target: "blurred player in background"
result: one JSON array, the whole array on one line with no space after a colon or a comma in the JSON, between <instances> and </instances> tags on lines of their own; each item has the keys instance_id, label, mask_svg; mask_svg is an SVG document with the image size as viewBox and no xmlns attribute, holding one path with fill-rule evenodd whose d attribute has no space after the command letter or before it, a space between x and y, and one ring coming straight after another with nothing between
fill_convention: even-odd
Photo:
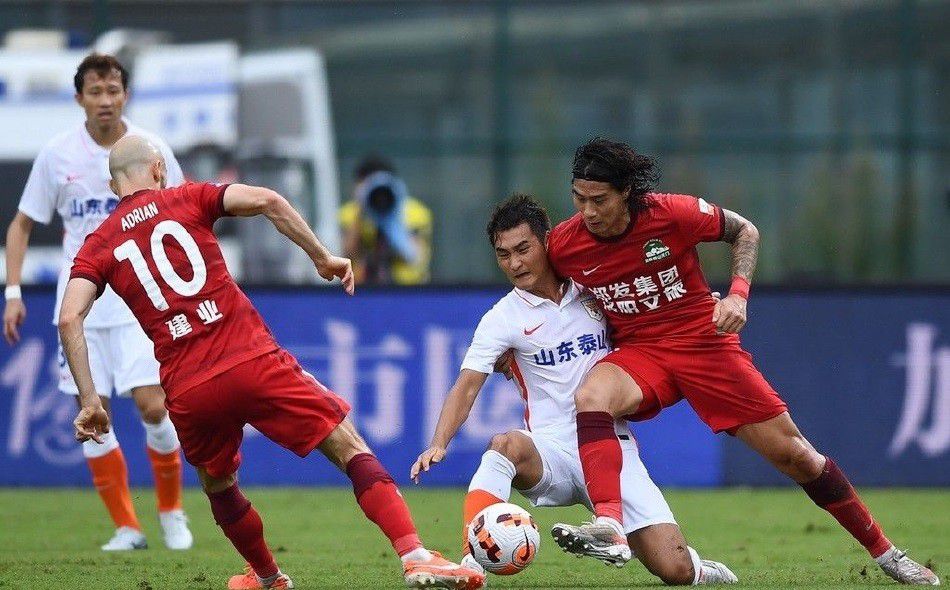
<instances>
[{"instance_id":1,"label":"blurred player in background","mask_svg":"<svg viewBox=\"0 0 950 590\"><path fill-rule=\"evenodd\" d=\"M525 404L525 428L494 436L471 481L463 509L463 566L481 568L469 552L464 527L483 509L495 503L509 501L512 485L536 506L563 506L581 504L591 507L577 450L574 393L589 369L609 352L606 325L593 297L571 280L558 280L548 260L545 245L550 228L549 218L539 203L527 195L516 195L496 208L486 229L499 266L514 286L480 321L462 365L461 373L446 399L429 448L420 455L409 474L417 483L419 474L445 458L448 445L466 419L497 358L510 349L517 351L510 367ZM724 564L700 559L695 549L689 547L665 499L640 460L636 443L625 420L617 420L614 427L622 449L622 506L626 536L644 567L669 585L733 583L738 580ZM605 563L623 565L610 555L604 555Z\"/></svg>"},{"instance_id":2,"label":"blurred player in background","mask_svg":"<svg viewBox=\"0 0 950 590\"><path fill-rule=\"evenodd\" d=\"M409 195L404 181L397 175L391 162L378 156L367 156L354 171L354 198L341 207L339 214L344 246L344 255L352 259L357 284L377 285L382 284L413 285L426 284L430 278L432 227L432 213L422 202Z\"/></svg>"},{"instance_id":3,"label":"blurred player in background","mask_svg":"<svg viewBox=\"0 0 950 590\"><path fill-rule=\"evenodd\" d=\"M81 62L75 75L76 102L85 110L86 122L52 139L36 157L16 214L7 231L6 253L7 279L4 333L9 344L16 344L26 311L20 290L21 271L33 223L49 223L57 212L64 224L64 266L59 277L54 318L55 323L73 259L85 239L118 206L118 198L109 190L108 149L128 132L148 136L161 150L168 163L168 180L173 186L183 182L182 172L167 144L121 117L128 95L128 73L113 56L92 54ZM95 388L108 412L111 393L133 398L145 428L147 452L153 469L160 521L167 547L174 549L189 549L193 541L181 504L182 470L178 438L166 411L153 346L130 311L111 289L107 289L91 310L85 324ZM102 444L86 442L82 447L96 488L116 527L114 537L101 548L107 551L142 549L148 546L132 504L126 462L114 431L104 434ZM79 391L61 354L59 390L75 396Z\"/></svg>"},{"instance_id":4,"label":"blurred player in background","mask_svg":"<svg viewBox=\"0 0 950 590\"><path fill-rule=\"evenodd\" d=\"M317 448L350 477L357 500L365 515L380 527L403 562L405 581L410 587L481 588L485 575L447 561L423 548L407 507L393 481L347 417L349 405L309 375L286 350L279 347L256 310L228 273L212 226L224 215L265 215L279 231L307 252L323 279L341 278L347 293L354 292L350 260L331 255L288 201L270 189L241 185L190 184L165 190L166 174L162 153L142 137L129 136L116 143L110 155L111 187L122 198L115 212L90 236L77 254L65 295L59 325L66 356L79 388L82 408L75 422L79 439L98 439L110 426L91 381L82 324L94 300L110 285L129 306L154 343L170 415L177 427L185 457L196 467L216 522L250 566L245 573L229 579L229 589L293 588L290 578L279 569L264 540L262 520L236 483L244 425L250 424L272 440L304 457Z\"/></svg>"},{"instance_id":5,"label":"blurred player in background","mask_svg":"<svg viewBox=\"0 0 950 590\"><path fill-rule=\"evenodd\" d=\"M621 470L624 456L614 428L615 419L645 420L684 398L713 431L735 435L802 487L815 504L828 511L863 546L890 577L905 584L939 584L937 576L892 545L835 461L817 452L792 421L786 405L753 364L750 355L741 347L738 333L745 324L749 286L757 257L759 234L755 226L740 215L691 196L651 192L657 177L654 160L636 153L629 145L598 137L577 149L573 164L572 197L578 213L552 230L547 248L556 273L589 289L598 299L610 327L614 350L594 366L576 394L578 446L586 482L597 519L583 526L558 525L553 532L558 543L593 556L606 552L629 557L622 507ZM700 267L695 245L706 240L732 243L732 287L723 300L713 299Z\"/></svg>"}]
</instances>

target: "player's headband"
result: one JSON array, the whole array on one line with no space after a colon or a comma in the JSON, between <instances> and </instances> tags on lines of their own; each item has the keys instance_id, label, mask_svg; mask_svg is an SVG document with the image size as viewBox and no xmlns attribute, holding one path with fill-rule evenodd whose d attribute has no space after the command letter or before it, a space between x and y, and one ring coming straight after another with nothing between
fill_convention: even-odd
<instances>
[{"instance_id":1,"label":"player's headband","mask_svg":"<svg viewBox=\"0 0 950 590\"><path fill-rule=\"evenodd\" d=\"M598 162L590 162L581 168L576 168L572 170L573 179L577 179L598 182L604 182L613 185L617 175L604 167L598 166Z\"/></svg>"}]
</instances>

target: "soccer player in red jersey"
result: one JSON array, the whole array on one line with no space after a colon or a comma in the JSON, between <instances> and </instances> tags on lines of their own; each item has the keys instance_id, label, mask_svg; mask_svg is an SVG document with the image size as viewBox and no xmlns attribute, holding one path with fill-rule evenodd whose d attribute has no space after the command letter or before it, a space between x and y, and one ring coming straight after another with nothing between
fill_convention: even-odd
<instances>
[{"instance_id":1,"label":"soccer player in red jersey","mask_svg":"<svg viewBox=\"0 0 950 590\"><path fill-rule=\"evenodd\" d=\"M593 367L576 393L578 445L586 483L597 517L594 523L580 526L557 525L552 532L562 546L612 551L629 559L630 551L623 533L620 488L621 449L613 428L616 416L642 421L684 398L714 432L726 432L739 438L803 488L806 494L857 539L891 578L906 584L939 584L937 576L893 546L836 463L816 450L793 423L786 405L755 367L750 356L741 346L738 333L745 324L750 281L756 263L759 235L754 225L736 213L691 196L651 192L657 177L654 161L620 142L598 137L577 149L573 163L572 195L577 214L553 228L547 248L555 271L592 291L606 315L615 349ZM721 240L732 245L732 284L728 296L714 300L700 267L696 244Z\"/></svg>"},{"instance_id":2,"label":"soccer player in red jersey","mask_svg":"<svg viewBox=\"0 0 950 590\"><path fill-rule=\"evenodd\" d=\"M317 448L351 478L360 509L386 534L403 563L407 586L476 589L484 585L484 576L445 560L423 548L408 509L391 477L347 418L348 404L303 370L288 352L280 348L253 306L228 273L212 227L216 220L226 215L265 215L282 233L308 253L320 275L326 279L340 278L347 292L353 294L353 275L350 260L331 255L288 202L270 189L241 185L188 184L165 190L165 166L161 154L143 137L127 136L116 143L109 156L112 190L121 198L118 207L85 242L75 259L58 322L65 353L79 389L82 408L75 421L77 440L97 439L109 429L109 420L93 387L82 323L94 300L108 284L129 306L155 346L169 413L178 431L185 457L197 470L217 524L248 563L247 572L230 578L228 589L293 588L290 578L280 571L264 540L262 520L238 487L236 474L241 459L239 451L244 424L251 424L271 440L303 457Z\"/></svg>"}]
</instances>

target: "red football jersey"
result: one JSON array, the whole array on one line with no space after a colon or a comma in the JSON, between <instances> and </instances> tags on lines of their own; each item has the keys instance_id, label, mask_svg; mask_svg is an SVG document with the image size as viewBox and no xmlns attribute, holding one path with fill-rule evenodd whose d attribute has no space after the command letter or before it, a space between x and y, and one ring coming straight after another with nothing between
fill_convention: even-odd
<instances>
[{"instance_id":1,"label":"red football jersey","mask_svg":"<svg viewBox=\"0 0 950 590\"><path fill-rule=\"evenodd\" d=\"M685 195L650 193L650 207L638 216L621 235L606 239L595 236L587 229L579 213L553 228L548 243L549 257L557 273L589 289L597 298L611 328L611 339L616 346L638 340L680 336L715 334L715 326L711 320L715 302L700 267L696 244L702 241L716 241L722 238L725 225L722 209L701 199Z\"/></svg>"},{"instance_id":2,"label":"red football jersey","mask_svg":"<svg viewBox=\"0 0 950 590\"><path fill-rule=\"evenodd\" d=\"M225 371L234 366L277 348L277 344L262 319L228 272L212 227L216 220L227 214L223 208L224 186L190 183L182 186L160 190L141 190L122 199L116 209L85 241L74 261L70 278L81 277L96 283L101 294L107 283L126 302L155 347L155 355L161 366L161 382L170 398Z\"/></svg>"}]
</instances>

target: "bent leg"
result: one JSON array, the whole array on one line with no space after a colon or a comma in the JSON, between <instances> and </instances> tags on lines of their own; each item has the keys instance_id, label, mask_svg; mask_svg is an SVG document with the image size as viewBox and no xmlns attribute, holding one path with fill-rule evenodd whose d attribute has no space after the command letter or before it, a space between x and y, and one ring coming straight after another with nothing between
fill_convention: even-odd
<instances>
[{"instance_id":1,"label":"bent leg","mask_svg":"<svg viewBox=\"0 0 950 590\"><path fill-rule=\"evenodd\" d=\"M529 436L517 430L493 436L470 483L463 505L462 539L463 553L468 553L467 527L477 514L490 505L509 501L512 484L519 490L528 490L538 485L543 475L543 466L540 454Z\"/></svg>"},{"instance_id":2,"label":"bent leg","mask_svg":"<svg viewBox=\"0 0 950 590\"><path fill-rule=\"evenodd\" d=\"M587 489L597 517L608 517L623 526L620 476L622 465L622 453L614 428L614 418L635 413L643 397L643 392L632 376L618 366L608 362L601 362L593 367L575 394L577 410L577 432L579 453Z\"/></svg>"},{"instance_id":3,"label":"bent leg","mask_svg":"<svg viewBox=\"0 0 950 590\"><path fill-rule=\"evenodd\" d=\"M374 455L358 432L350 419L346 418L320 443L318 449L350 478L357 501L367 518L376 524L389 539L395 551L401 558L426 559L428 554L419 556L418 550L424 551L409 510L390 475Z\"/></svg>"},{"instance_id":4,"label":"bent leg","mask_svg":"<svg viewBox=\"0 0 950 590\"><path fill-rule=\"evenodd\" d=\"M735 435L764 457L778 469L797 482L816 504L827 511L875 558L880 557L892 546L847 478L833 460L818 453L802 434L787 412L770 420L740 427Z\"/></svg>"},{"instance_id":5,"label":"bent leg","mask_svg":"<svg viewBox=\"0 0 950 590\"><path fill-rule=\"evenodd\" d=\"M689 585L696 584L699 570L694 562L684 537L678 525L671 523L662 523L645 527L628 534L627 538L633 552L646 569L669 585Z\"/></svg>"}]
</instances>

